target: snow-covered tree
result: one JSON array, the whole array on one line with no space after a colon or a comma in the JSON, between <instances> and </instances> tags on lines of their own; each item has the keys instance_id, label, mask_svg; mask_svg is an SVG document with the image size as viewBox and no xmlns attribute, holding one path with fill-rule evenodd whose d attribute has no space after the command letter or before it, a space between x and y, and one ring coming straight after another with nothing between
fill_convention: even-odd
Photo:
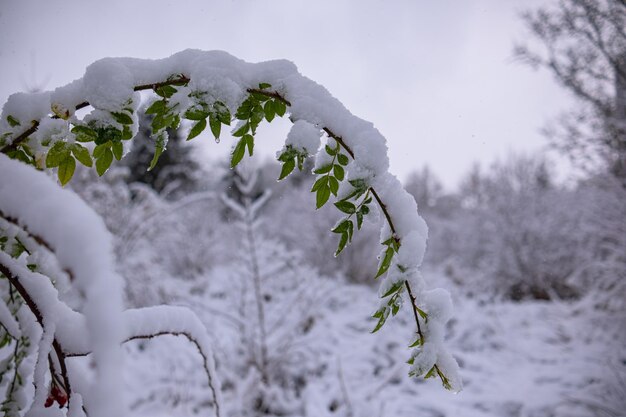
<instances>
[{"instance_id":1,"label":"snow-covered tree","mask_svg":"<svg viewBox=\"0 0 626 417\"><path fill-rule=\"evenodd\" d=\"M222 199L234 217L235 239L237 249L229 257L232 264L225 285L238 288L227 295L227 303L239 305L233 314L238 318L236 328L239 340L229 359L229 366L233 368L230 381L236 393L238 408L234 415L260 414L281 415L302 415L304 399L302 393L311 374L319 372L320 352L319 318L323 315L320 306L326 294L331 288L328 281L316 279L317 271L303 263L301 256L278 241L268 237L260 228L267 216L267 203L272 197L271 190L265 189L260 195L256 191L259 169L239 165L234 171L231 195L223 194Z\"/></svg>"},{"instance_id":2,"label":"snow-covered tree","mask_svg":"<svg viewBox=\"0 0 626 417\"><path fill-rule=\"evenodd\" d=\"M533 37L542 43L539 47L521 45L516 48L516 54L534 66L540 66L548 69L560 84L575 97L577 104L576 108L563 116L559 124L547 130L558 148L565 151L578 165L595 170L606 170L626 184L626 30L626 5L623 0L562 0L526 13L524 19Z\"/></svg>"},{"instance_id":3,"label":"snow-covered tree","mask_svg":"<svg viewBox=\"0 0 626 417\"><path fill-rule=\"evenodd\" d=\"M73 177L77 161L103 175L115 160L121 159L138 129L139 91L151 90L155 93L145 113L151 114L155 153L150 166L155 167L168 142L167 130L177 128L183 118L193 122L187 139L198 137L207 126L217 139L223 126L235 122L232 134L238 140L230 154L233 168L248 154L252 155L259 123L289 114L294 124L278 157L282 165L280 180L287 176L309 156L315 155L314 173L318 176L313 186L318 209L332 199L341 216L332 231L340 237L336 255L346 248L375 204L384 219L380 241L382 246L376 278L380 278L380 305L374 314L376 331L408 301L415 323L409 374L413 376L438 377L447 389L461 390L457 364L443 345L444 328L451 315L451 300L444 290L425 290L419 270L426 246L427 226L417 212L414 199L404 191L400 182L390 173L384 137L369 123L354 116L322 87L299 74L293 64L283 61L249 64L222 52L187 50L162 60L102 59L89 66L84 77L51 92L11 95L4 106L0 120L0 210L3 224L0 269L4 282L0 308L4 345L9 351L9 380L5 408L14 412L29 406L29 415L36 415L54 401L75 415L125 415L126 408L119 380L123 362L120 346L124 341L168 334L184 335L199 348L206 371L216 414L220 415L219 386L215 376L209 340L199 319L186 308L154 307L135 310L123 310L121 280L115 271L110 238L101 220L74 194L55 185L42 169L54 170L62 186ZM91 366L88 372L75 371L70 362L77 356L86 357ZM81 119L75 111L91 106L92 110ZM35 393L28 396L29 381L34 381ZM24 336L32 350L25 352ZM320 145L321 134L326 134L325 144ZM34 357L33 361L21 360L25 356Z\"/></svg>"}]
</instances>

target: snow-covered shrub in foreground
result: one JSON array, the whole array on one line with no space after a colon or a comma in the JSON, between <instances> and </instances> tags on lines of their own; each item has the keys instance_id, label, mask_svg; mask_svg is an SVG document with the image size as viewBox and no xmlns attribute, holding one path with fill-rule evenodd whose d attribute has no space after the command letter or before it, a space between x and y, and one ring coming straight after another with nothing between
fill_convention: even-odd
<instances>
[{"instance_id":1,"label":"snow-covered shrub in foreground","mask_svg":"<svg viewBox=\"0 0 626 417\"><path fill-rule=\"evenodd\" d=\"M314 173L318 176L313 188L318 209L331 200L342 215L331 232L340 236L336 256L348 245L374 207L384 216L378 269L380 305L374 314L376 331L408 301L415 321L415 334L411 337L410 376L438 377L446 388L457 391L462 388L456 363L443 346L444 327L451 315L450 296L443 290L425 291L419 268L425 251L428 229L416 209L415 201L390 172L385 139L370 123L355 117L322 87L298 73L294 65L285 61L248 64L223 52L187 50L161 60L120 59L106 58L89 65L84 77L51 92L12 95L3 108L0 123L0 207L2 246L0 260L3 306L0 317L3 343L29 352L12 354L4 364L2 376L13 375L4 405L11 415L28 405L26 381L32 379L35 385L29 415L42 414L44 403L55 402L77 415L124 415L126 409L118 380L123 360L119 346L125 340L169 334L185 335L200 349L219 416L218 384L214 377L212 355L202 325L190 311L178 308L122 309L122 283L114 271L109 236L101 220L74 193L56 187L46 175L33 169L54 168L62 186L72 178L77 161L103 175L114 161L122 158L138 128L137 115L141 90L153 90L156 94L146 112L153 115L152 130L156 145L152 168L168 144L167 128L177 128L183 118L193 122L188 139L198 136L208 126L217 140L223 126L236 122L231 133L238 140L230 155L233 167L254 150L254 136L260 123L289 114L295 126L277 156L283 166L280 179L285 178L309 156L315 155ZM89 355L94 371L79 375L70 365L71 357ZM93 108L84 118L78 118L75 111L89 106Z\"/></svg>"}]
</instances>

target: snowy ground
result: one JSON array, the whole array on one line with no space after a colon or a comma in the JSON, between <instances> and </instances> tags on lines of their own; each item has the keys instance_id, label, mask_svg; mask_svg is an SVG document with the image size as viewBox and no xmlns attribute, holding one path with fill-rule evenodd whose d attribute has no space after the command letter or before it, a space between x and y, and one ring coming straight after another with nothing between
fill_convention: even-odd
<instances>
[{"instance_id":1,"label":"snowy ground","mask_svg":"<svg viewBox=\"0 0 626 417\"><path fill-rule=\"evenodd\" d=\"M319 304L308 306L316 319L313 328L306 336L291 341L301 345L289 359L288 369L306 375L307 383L296 399L287 399L288 407L296 407L297 413L304 416L404 417L547 416L563 417L620 415L626 411L626 359L623 315L594 312L589 298L573 304L538 302L510 303L480 303L474 300L455 297L456 313L449 332L449 343L461 366L465 387L458 395L448 393L434 378L425 382L407 378L408 365L399 359L408 355L405 327L411 323L401 315L376 334L369 334L374 322L369 317L374 309L375 296L370 288L324 280L319 283ZM202 388L203 377L198 354L183 340L169 337L157 341L143 342L129 347L128 380L133 409L145 415L210 415L210 394ZM225 299L220 298L218 270L210 278L205 289L184 302L197 310L209 328L215 341L219 369L225 382L224 395L231 416L245 415L246 394L259 382L251 378L241 381L234 374L238 355L233 353L237 330L222 313ZM280 404L281 398L278 392L274 400Z\"/></svg>"}]
</instances>

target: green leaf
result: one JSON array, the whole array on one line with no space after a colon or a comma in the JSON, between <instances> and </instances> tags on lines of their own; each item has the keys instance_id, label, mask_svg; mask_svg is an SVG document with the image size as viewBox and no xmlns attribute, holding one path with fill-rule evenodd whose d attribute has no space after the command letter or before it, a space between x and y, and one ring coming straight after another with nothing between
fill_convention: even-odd
<instances>
[{"instance_id":1,"label":"green leaf","mask_svg":"<svg viewBox=\"0 0 626 417\"><path fill-rule=\"evenodd\" d=\"M232 133L233 136L236 137L242 137L249 131L250 127L249 123L246 122Z\"/></svg>"},{"instance_id":2,"label":"green leaf","mask_svg":"<svg viewBox=\"0 0 626 417\"><path fill-rule=\"evenodd\" d=\"M280 175L278 179L279 180L281 180L287 177L294 169L296 164L295 163L295 159L290 159L286 161L285 161L282 167Z\"/></svg>"},{"instance_id":3,"label":"green leaf","mask_svg":"<svg viewBox=\"0 0 626 417\"><path fill-rule=\"evenodd\" d=\"M116 121L121 124L125 125L129 125L133 124L133 120L132 119L128 114L120 112L111 112L111 114Z\"/></svg>"},{"instance_id":4,"label":"green leaf","mask_svg":"<svg viewBox=\"0 0 626 417\"><path fill-rule=\"evenodd\" d=\"M51 147L47 154L46 159L46 168L58 167L64 160L70 156L70 150L65 142L58 141Z\"/></svg>"},{"instance_id":5,"label":"green leaf","mask_svg":"<svg viewBox=\"0 0 626 417\"><path fill-rule=\"evenodd\" d=\"M318 178L314 184L311 190L311 192L313 192L317 191L320 187L325 186L327 186L328 182L328 176L325 176Z\"/></svg>"},{"instance_id":6,"label":"green leaf","mask_svg":"<svg viewBox=\"0 0 626 417\"><path fill-rule=\"evenodd\" d=\"M95 139L95 144L98 145L111 141L118 141L122 139L122 131L119 130L112 126L108 126L101 128L96 128L95 130L98 136L96 140Z\"/></svg>"},{"instance_id":7,"label":"green leaf","mask_svg":"<svg viewBox=\"0 0 626 417\"><path fill-rule=\"evenodd\" d=\"M335 177L329 176L329 181L330 189L333 195L337 196L338 191L339 187L339 182Z\"/></svg>"},{"instance_id":8,"label":"green leaf","mask_svg":"<svg viewBox=\"0 0 626 417\"><path fill-rule=\"evenodd\" d=\"M161 86L156 89L155 88L156 95L157 94L162 97L167 98L169 98L178 91L173 87L169 85L163 85L165 86Z\"/></svg>"},{"instance_id":9,"label":"green leaf","mask_svg":"<svg viewBox=\"0 0 626 417\"><path fill-rule=\"evenodd\" d=\"M259 85L259 89L263 90L264 89L270 88L271 86L271 84L267 83L260 83Z\"/></svg>"},{"instance_id":10,"label":"green leaf","mask_svg":"<svg viewBox=\"0 0 626 417\"><path fill-rule=\"evenodd\" d=\"M259 104L258 104L254 106L254 107L250 120L252 124L258 126L259 123L264 119L265 115L265 113L263 107Z\"/></svg>"},{"instance_id":11,"label":"green leaf","mask_svg":"<svg viewBox=\"0 0 626 417\"><path fill-rule=\"evenodd\" d=\"M419 315L426 321L427 321L428 317L427 313L423 311L423 310L418 307L415 307Z\"/></svg>"},{"instance_id":12,"label":"green leaf","mask_svg":"<svg viewBox=\"0 0 626 417\"><path fill-rule=\"evenodd\" d=\"M335 178L337 178L338 181L342 181L344 178L344 169L339 165L334 165L333 170L333 171Z\"/></svg>"},{"instance_id":13,"label":"green leaf","mask_svg":"<svg viewBox=\"0 0 626 417\"><path fill-rule=\"evenodd\" d=\"M109 147L105 147L103 152L101 156L96 160L96 170L99 176L102 176L107 171L111 164L113 159L113 153Z\"/></svg>"},{"instance_id":14,"label":"green leaf","mask_svg":"<svg viewBox=\"0 0 626 417\"><path fill-rule=\"evenodd\" d=\"M314 174L319 174L317 175L325 174L331 171L333 167L332 163L328 165L326 165L314 170Z\"/></svg>"},{"instance_id":15,"label":"green leaf","mask_svg":"<svg viewBox=\"0 0 626 417\"><path fill-rule=\"evenodd\" d=\"M158 134L156 138L155 145L155 153L148 169L149 172L155 167L161 155L166 148L168 139L167 132L163 132Z\"/></svg>"},{"instance_id":16,"label":"green leaf","mask_svg":"<svg viewBox=\"0 0 626 417\"><path fill-rule=\"evenodd\" d=\"M360 230L362 226L363 220L363 215L362 211L360 211L356 213L357 221L357 226L358 230Z\"/></svg>"},{"instance_id":17,"label":"green leaf","mask_svg":"<svg viewBox=\"0 0 626 417\"><path fill-rule=\"evenodd\" d=\"M340 240L338 244L338 247L334 255L336 257L341 253L346 246L348 241L348 233L346 232L341 234Z\"/></svg>"},{"instance_id":18,"label":"green leaf","mask_svg":"<svg viewBox=\"0 0 626 417\"><path fill-rule=\"evenodd\" d=\"M264 94L256 92L251 92L250 94L256 101L260 102L264 102L270 99L266 94Z\"/></svg>"},{"instance_id":19,"label":"green leaf","mask_svg":"<svg viewBox=\"0 0 626 417\"><path fill-rule=\"evenodd\" d=\"M193 108L186 111L184 117L189 120L193 120L197 121L206 119L209 115L209 113L201 109Z\"/></svg>"},{"instance_id":20,"label":"green leaf","mask_svg":"<svg viewBox=\"0 0 626 417\"><path fill-rule=\"evenodd\" d=\"M394 252L393 248L390 246L388 246L382 259L377 273L375 277L376 278L377 278L384 274L388 270L391 263L392 257L393 259Z\"/></svg>"},{"instance_id":21,"label":"green leaf","mask_svg":"<svg viewBox=\"0 0 626 417\"><path fill-rule=\"evenodd\" d=\"M250 118L252 112L253 106L253 104L249 98L248 98L241 104L237 110L236 114L236 118L242 120L246 120Z\"/></svg>"},{"instance_id":22,"label":"green leaf","mask_svg":"<svg viewBox=\"0 0 626 417\"><path fill-rule=\"evenodd\" d=\"M153 133L155 133L163 129L166 125L166 121L163 113L158 113L152 120L151 125Z\"/></svg>"},{"instance_id":23,"label":"green leaf","mask_svg":"<svg viewBox=\"0 0 626 417\"><path fill-rule=\"evenodd\" d=\"M221 126L222 124L219 119L216 118L216 116L212 115L209 118L209 122L211 131L216 139L220 139L219 138L221 131Z\"/></svg>"},{"instance_id":24,"label":"green leaf","mask_svg":"<svg viewBox=\"0 0 626 417\"><path fill-rule=\"evenodd\" d=\"M159 100L152 103L145 112L145 114L152 114L165 113L167 109L165 100Z\"/></svg>"},{"instance_id":25,"label":"green leaf","mask_svg":"<svg viewBox=\"0 0 626 417\"><path fill-rule=\"evenodd\" d=\"M231 168L234 168L243 158L245 154L246 142L244 138L241 138L235 147L232 152L231 161Z\"/></svg>"},{"instance_id":26,"label":"green leaf","mask_svg":"<svg viewBox=\"0 0 626 417\"><path fill-rule=\"evenodd\" d=\"M71 147L71 151L78 161L85 166L92 167L93 163L88 149L77 143L74 143Z\"/></svg>"},{"instance_id":27,"label":"green leaf","mask_svg":"<svg viewBox=\"0 0 626 417\"><path fill-rule=\"evenodd\" d=\"M110 146L110 142L107 142L96 146L93 151L92 153L93 157L97 159L101 157L103 154L105 149L109 147Z\"/></svg>"},{"instance_id":28,"label":"green leaf","mask_svg":"<svg viewBox=\"0 0 626 417\"><path fill-rule=\"evenodd\" d=\"M129 126L126 125L124 126L123 127L122 135L121 139L124 140L128 140L132 139L133 135L131 129L130 130Z\"/></svg>"},{"instance_id":29,"label":"green leaf","mask_svg":"<svg viewBox=\"0 0 626 417\"><path fill-rule=\"evenodd\" d=\"M276 113L274 107L273 101L269 99L265 104L263 108L264 109L265 117L268 122L271 122L275 117Z\"/></svg>"},{"instance_id":30,"label":"green leaf","mask_svg":"<svg viewBox=\"0 0 626 417\"><path fill-rule=\"evenodd\" d=\"M327 186L322 186L317 190L316 199L316 208L318 209L322 207L328 200L330 196L331 192L330 188Z\"/></svg>"},{"instance_id":31,"label":"green leaf","mask_svg":"<svg viewBox=\"0 0 626 417\"><path fill-rule=\"evenodd\" d=\"M251 135L248 134L244 135L242 139L245 141L246 147L247 145L249 155L251 156L253 155L254 143L254 137Z\"/></svg>"},{"instance_id":32,"label":"green leaf","mask_svg":"<svg viewBox=\"0 0 626 417\"><path fill-rule=\"evenodd\" d=\"M346 201L339 201L335 203L335 206L341 211L348 214L352 214L355 213L356 209L355 205L353 203Z\"/></svg>"},{"instance_id":33,"label":"green leaf","mask_svg":"<svg viewBox=\"0 0 626 417\"><path fill-rule=\"evenodd\" d=\"M20 122L14 117L12 115L8 115L7 117L7 121L11 127L13 127L20 126Z\"/></svg>"},{"instance_id":34,"label":"green leaf","mask_svg":"<svg viewBox=\"0 0 626 417\"><path fill-rule=\"evenodd\" d=\"M221 123L226 125L230 125L231 119L232 118L229 110L222 102L218 101L216 101L213 106L213 108L216 114L217 114L217 118Z\"/></svg>"},{"instance_id":35,"label":"green leaf","mask_svg":"<svg viewBox=\"0 0 626 417\"><path fill-rule=\"evenodd\" d=\"M175 130L179 128L180 122L180 116L177 114L173 115L171 115L169 121L169 126L170 128Z\"/></svg>"},{"instance_id":36,"label":"green leaf","mask_svg":"<svg viewBox=\"0 0 626 417\"><path fill-rule=\"evenodd\" d=\"M349 223L351 223L352 222L346 219L342 221L336 226L336 227L331 230L331 232L336 233L342 233L346 232L347 234L349 227Z\"/></svg>"},{"instance_id":37,"label":"green leaf","mask_svg":"<svg viewBox=\"0 0 626 417\"><path fill-rule=\"evenodd\" d=\"M351 241L353 236L354 226L352 221L349 221L348 228L348 239L350 243Z\"/></svg>"},{"instance_id":38,"label":"green leaf","mask_svg":"<svg viewBox=\"0 0 626 417\"><path fill-rule=\"evenodd\" d=\"M94 141L99 137L96 131L86 126L79 125L75 125L70 131L75 134L77 141L82 142L90 142Z\"/></svg>"},{"instance_id":39,"label":"green leaf","mask_svg":"<svg viewBox=\"0 0 626 417\"><path fill-rule=\"evenodd\" d=\"M286 113L286 105L281 100L277 99L275 99L274 102L274 107L273 105L276 114L281 117Z\"/></svg>"},{"instance_id":40,"label":"green leaf","mask_svg":"<svg viewBox=\"0 0 626 417\"><path fill-rule=\"evenodd\" d=\"M114 154L116 160L121 160L123 156L123 146L121 142L113 142L112 144L112 148L113 156Z\"/></svg>"},{"instance_id":41,"label":"green leaf","mask_svg":"<svg viewBox=\"0 0 626 417\"><path fill-rule=\"evenodd\" d=\"M206 119L201 119L193 126L188 135L187 140L190 140L196 137L206 128L206 123L207 125Z\"/></svg>"},{"instance_id":42,"label":"green leaf","mask_svg":"<svg viewBox=\"0 0 626 417\"><path fill-rule=\"evenodd\" d=\"M279 155L278 160L282 162L286 162L287 161L294 158L295 154L293 148L289 144L286 149Z\"/></svg>"},{"instance_id":43,"label":"green leaf","mask_svg":"<svg viewBox=\"0 0 626 417\"><path fill-rule=\"evenodd\" d=\"M362 178L357 178L359 179L350 180L348 181L350 185L351 185L355 188L359 189L363 189L363 190L367 189L367 185L364 179Z\"/></svg>"},{"instance_id":44,"label":"green leaf","mask_svg":"<svg viewBox=\"0 0 626 417\"><path fill-rule=\"evenodd\" d=\"M327 154L331 156L335 156L337 154L337 150L333 148L328 145L325 145L325 150Z\"/></svg>"},{"instance_id":45,"label":"green leaf","mask_svg":"<svg viewBox=\"0 0 626 417\"><path fill-rule=\"evenodd\" d=\"M401 280L393 284L392 287L380 298L384 298L389 296L397 292L402 288L403 288L404 282L405 281Z\"/></svg>"},{"instance_id":46,"label":"green leaf","mask_svg":"<svg viewBox=\"0 0 626 417\"><path fill-rule=\"evenodd\" d=\"M412 348L417 347L423 345L423 339L420 337L418 337L412 344L407 347Z\"/></svg>"},{"instance_id":47,"label":"green leaf","mask_svg":"<svg viewBox=\"0 0 626 417\"><path fill-rule=\"evenodd\" d=\"M63 160L59 166L57 173L58 174L58 178L62 186L65 186L71 179L74 173L76 166L76 162L72 156L69 156Z\"/></svg>"},{"instance_id":48,"label":"green leaf","mask_svg":"<svg viewBox=\"0 0 626 417\"><path fill-rule=\"evenodd\" d=\"M399 303L398 305L396 301L398 296L396 293L396 295L392 297L390 303L392 314L392 316L394 316L399 312L400 308Z\"/></svg>"},{"instance_id":49,"label":"green leaf","mask_svg":"<svg viewBox=\"0 0 626 417\"><path fill-rule=\"evenodd\" d=\"M374 318L378 318L379 320L377 324L373 330L372 329L371 333L374 333L378 331L385 323L389 313L389 311L387 307L383 307L375 313L372 317Z\"/></svg>"},{"instance_id":50,"label":"green leaf","mask_svg":"<svg viewBox=\"0 0 626 417\"><path fill-rule=\"evenodd\" d=\"M433 377L435 376L436 368L434 365L426 374L424 377L424 379L428 379Z\"/></svg>"},{"instance_id":51,"label":"green leaf","mask_svg":"<svg viewBox=\"0 0 626 417\"><path fill-rule=\"evenodd\" d=\"M35 166L36 164L34 160L25 152L21 149L15 149L7 152L7 156L12 159L15 159L23 162L27 164Z\"/></svg>"},{"instance_id":52,"label":"green leaf","mask_svg":"<svg viewBox=\"0 0 626 417\"><path fill-rule=\"evenodd\" d=\"M345 166L347 165L349 161L348 157L344 154L339 153L337 156L338 160L338 161L341 165Z\"/></svg>"}]
</instances>

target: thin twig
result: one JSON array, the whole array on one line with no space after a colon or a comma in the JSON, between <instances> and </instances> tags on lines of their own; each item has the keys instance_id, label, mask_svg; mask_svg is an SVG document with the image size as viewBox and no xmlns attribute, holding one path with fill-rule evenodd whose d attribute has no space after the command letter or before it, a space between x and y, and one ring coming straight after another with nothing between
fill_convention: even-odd
<instances>
[{"instance_id":1,"label":"thin twig","mask_svg":"<svg viewBox=\"0 0 626 417\"><path fill-rule=\"evenodd\" d=\"M277 92L273 91L269 91L258 89L249 88L247 91L249 93L255 93L263 95L272 98L276 99L282 102L288 106L291 106L291 102L286 99L280 94Z\"/></svg>"},{"instance_id":2,"label":"thin twig","mask_svg":"<svg viewBox=\"0 0 626 417\"><path fill-rule=\"evenodd\" d=\"M152 334L131 336L122 342L122 344L135 340L145 340L167 335L176 336L185 336L189 341L195 345L203 359L203 366L208 379L209 388L210 388L214 399L216 412L216 416L220 417L221 415L220 407L218 399L217 391L214 384L213 377L208 364L209 359L199 344L195 338L186 332L179 332L163 331ZM67 357L82 357L90 355L90 351L85 352L77 352L67 353Z\"/></svg>"}]
</instances>

